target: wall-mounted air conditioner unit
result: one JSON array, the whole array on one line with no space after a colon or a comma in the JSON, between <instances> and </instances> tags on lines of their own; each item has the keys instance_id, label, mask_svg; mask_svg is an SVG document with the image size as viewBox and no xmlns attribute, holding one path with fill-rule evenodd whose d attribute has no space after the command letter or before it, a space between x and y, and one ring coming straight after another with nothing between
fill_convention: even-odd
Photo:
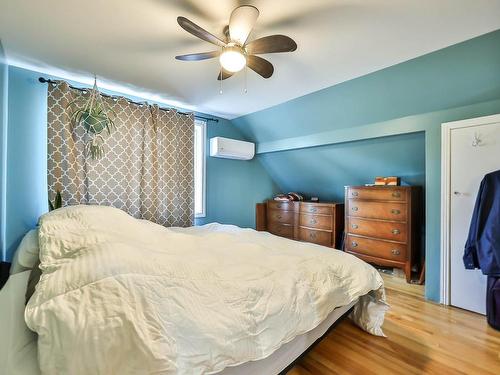
<instances>
[{"instance_id":1,"label":"wall-mounted air conditioner unit","mask_svg":"<svg viewBox=\"0 0 500 375\"><path fill-rule=\"evenodd\" d=\"M255 144L250 142L243 141L220 137L215 137L210 139L210 156L214 157L232 159L245 160L249 160L253 158L255 154Z\"/></svg>"}]
</instances>

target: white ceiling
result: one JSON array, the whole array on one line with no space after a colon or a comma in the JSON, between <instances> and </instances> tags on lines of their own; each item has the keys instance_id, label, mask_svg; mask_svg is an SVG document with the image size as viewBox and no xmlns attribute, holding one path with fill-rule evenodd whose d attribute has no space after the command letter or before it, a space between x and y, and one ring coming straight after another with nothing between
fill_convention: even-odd
<instances>
[{"instance_id":1,"label":"white ceiling","mask_svg":"<svg viewBox=\"0 0 500 375\"><path fill-rule=\"evenodd\" d=\"M424 54L500 28L500 0L260 0L243 2L234 0L43 0L0 0L0 35L10 64L85 81L93 72L103 79L103 85L114 83L116 89L190 109L230 118L253 112ZM251 3L259 8L260 16L250 39L272 34L286 34L298 43L298 50L292 53L266 55L275 67L275 74L267 80L248 70L248 93L244 95L244 72L239 73L223 83L223 94L219 95L219 84L216 78L219 70L218 59L195 62L182 62L174 59L174 55L215 50L211 44L197 39L180 28L175 20L178 15L185 16L214 34L220 36L233 8L242 3Z\"/></svg>"}]
</instances>

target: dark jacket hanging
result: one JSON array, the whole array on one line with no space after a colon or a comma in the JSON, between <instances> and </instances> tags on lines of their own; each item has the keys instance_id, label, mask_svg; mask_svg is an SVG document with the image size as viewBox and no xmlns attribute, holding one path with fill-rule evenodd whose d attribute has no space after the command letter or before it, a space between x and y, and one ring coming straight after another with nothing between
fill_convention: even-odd
<instances>
[{"instance_id":1,"label":"dark jacket hanging","mask_svg":"<svg viewBox=\"0 0 500 375\"><path fill-rule=\"evenodd\" d=\"M480 268L484 275L500 277L500 170L487 174L482 180L472 216L468 238L465 247L464 257L463 257L465 268L470 269Z\"/></svg>"}]
</instances>

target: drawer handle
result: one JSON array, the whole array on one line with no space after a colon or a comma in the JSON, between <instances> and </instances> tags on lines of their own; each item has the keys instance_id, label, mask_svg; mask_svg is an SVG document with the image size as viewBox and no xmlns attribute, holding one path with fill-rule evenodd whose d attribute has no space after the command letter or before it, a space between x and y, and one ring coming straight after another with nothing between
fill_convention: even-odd
<instances>
[{"instance_id":1,"label":"drawer handle","mask_svg":"<svg viewBox=\"0 0 500 375\"><path fill-rule=\"evenodd\" d=\"M309 238L312 239L316 239L316 233L311 232L310 234L309 232Z\"/></svg>"},{"instance_id":2,"label":"drawer handle","mask_svg":"<svg viewBox=\"0 0 500 375\"><path fill-rule=\"evenodd\" d=\"M357 247L358 245L358 243L354 241L352 243L352 247Z\"/></svg>"},{"instance_id":3,"label":"drawer handle","mask_svg":"<svg viewBox=\"0 0 500 375\"><path fill-rule=\"evenodd\" d=\"M278 208L282 208L282 204L277 204L276 207Z\"/></svg>"},{"instance_id":4,"label":"drawer handle","mask_svg":"<svg viewBox=\"0 0 500 375\"><path fill-rule=\"evenodd\" d=\"M358 225L356 224L352 224L352 226L350 226L354 229L358 229Z\"/></svg>"},{"instance_id":5,"label":"drawer handle","mask_svg":"<svg viewBox=\"0 0 500 375\"><path fill-rule=\"evenodd\" d=\"M317 210L317 208L315 207L313 207L309 209L309 212L316 212Z\"/></svg>"},{"instance_id":6,"label":"drawer handle","mask_svg":"<svg viewBox=\"0 0 500 375\"><path fill-rule=\"evenodd\" d=\"M315 224L318 222L314 219L310 219L310 224Z\"/></svg>"},{"instance_id":7,"label":"drawer handle","mask_svg":"<svg viewBox=\"0 0 500 375\"><path fill-rule=\"evenodd\" d=\"M400 214L400 210L396 209L393 209L392 208L391 213L396 215Z\"/></svg>"},{"instance_id":8,"label":"drawer handle","mask_svg":"<svg viewBox=\"0 0 500 375\"><path fill-rule=\"evenodd\" d=\"M352 209L351 207L352 211L358 211L358 207L352 207Z\"/></svg>"},{"instance_id":9,"label":"drawer handle","mask_svg":"<svg viewBox=\"0 0 500 375\"><path fill-rule=\"evenodd\" d=\"M393 192L392 195L392 197L399 198L401 195L401 193L399 192Z\"/></svg>"},{"instance_id":10,"label":"drawer handle","mask_svg":"<svg viewBox=\"0 0 500 375\"><path fill-rule=\"evenodd\" d=\"M280 215L278 215L276 216L278 220L282 219L282 216Z\"/></svg>"},{"instance_id":11,"label":"drawer handle","mask_svg":"<svg viewBox=\"0 0 500 375\"><path fill-rule=\"evenodd\" d=\"M356 197L360 194L357 192L352 192L352 194L351 192L352 196Z\"/></svg>"},{"instance_id":12,"label":"drawer handle","mask_svg":"<svg viewBox=\"0 0 500 375\"><path fill-rule=\"evenodd\" d=\"M400 230L397 229L393 229L392 231L393 235L394 233L395 235L400 234Z\"/></svg>"},{"instance_id":13,"label":"drawer handle","mask_svg":"<svg viewBox=\"0 0 500 375\"><path fill-rule=\"evenodd\" d=\"M394 249L390 252L394 255L400 255L400 250L396 249Z\"/></svg>"}]
</instances>

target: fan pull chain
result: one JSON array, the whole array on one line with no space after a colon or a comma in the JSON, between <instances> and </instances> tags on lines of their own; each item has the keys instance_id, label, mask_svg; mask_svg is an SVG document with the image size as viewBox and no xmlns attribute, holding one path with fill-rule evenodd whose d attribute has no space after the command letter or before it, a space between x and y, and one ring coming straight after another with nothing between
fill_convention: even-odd
<instances>
[{"instance_id":1,"label":"fan pull chain","mask_svg":"<svg viewBox=\"0 0 500 375\"><path fill-rule=\"evenodd\" d=\"M246 95L247 91L247 66L245 63L244 80L244 92Z\"/></svg>"},{"instance_id":2,"label":"fan pull chain","mask_svg":"<svg viewBox=\"0 0 500 375\"><path fill-rule=\"evenodd\" d=\"M220 85L219 94L222 95L223 93L223 81L222 77L223 78L222 68L221 66L220 73Z\"/></svg>"}]
</instances>

